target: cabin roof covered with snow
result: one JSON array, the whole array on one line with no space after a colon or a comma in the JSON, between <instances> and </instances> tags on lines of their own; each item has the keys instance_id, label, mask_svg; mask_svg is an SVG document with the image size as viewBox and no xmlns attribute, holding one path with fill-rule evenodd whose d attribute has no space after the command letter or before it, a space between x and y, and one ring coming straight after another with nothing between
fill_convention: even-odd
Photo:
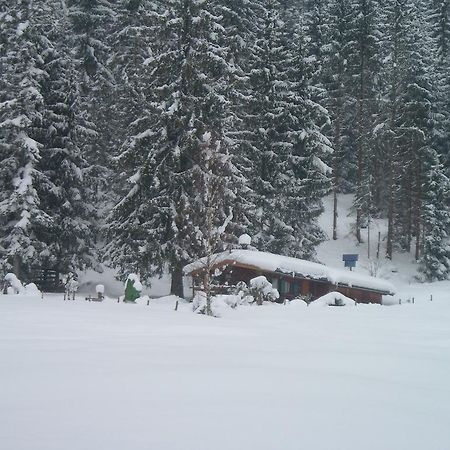
<instances>
[{"instance_id":1,"label":"cabin roof covered with snow","mask_svg":"<svg viewBox=\"0 0 450 450\"><path fill-rule=\"evenodd\" d=\"M212 255L210 261L212 268L219 266L231 265L251 267L260 270L273 273L277 273L291 274L296 277L325 281L338 285L344 285L349 287L367 289L391 295L395 294L395 288L391 283L385 280L365 275L360 274L347 270L332 268L322 264L280 255L252 250L245 250L240 249L224 252ZM192 274L205 268L207 260L206 258L202 258L184 267L184 274Z\"/></svg>"}]
</instances>

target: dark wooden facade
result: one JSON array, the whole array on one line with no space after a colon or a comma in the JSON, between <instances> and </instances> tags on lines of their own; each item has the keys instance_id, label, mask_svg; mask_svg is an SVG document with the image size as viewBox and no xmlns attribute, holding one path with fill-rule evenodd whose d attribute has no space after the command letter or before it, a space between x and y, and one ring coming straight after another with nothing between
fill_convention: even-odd
<instances>
[{"instance_id":1,"label":"dark wooden facade","mask_svg":"<svg viewBox=\"0 0 450 450\"><path fill-rule=\"evenodd\" d=\"M374 303L381 304L383 292L358 287L356 288L340 284L336 285L325 279L322 280L312 279L294 274L289 274L281 272L269 272L256 267L243 265L234 261L224 261L214 269L220 269L220 274L214 277L214 290L219 293L225 293L229 292L240 282L244 282L248 284L251 279L261 275L265 276L280 293L280 302L302 296L314 300L330 292L337 291L348 297L353 299L359 303ZM194 290L198 289L202 289L203 271L199 270L191 273L194 281Z\"/></svg>"}]
</instances>

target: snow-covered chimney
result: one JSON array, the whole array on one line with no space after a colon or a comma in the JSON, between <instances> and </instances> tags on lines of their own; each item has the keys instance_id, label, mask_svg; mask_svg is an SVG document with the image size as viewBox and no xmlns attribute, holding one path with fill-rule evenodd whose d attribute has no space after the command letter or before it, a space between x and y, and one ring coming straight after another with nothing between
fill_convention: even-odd
<instances>
[{"instance_id":1,"label":"snow-covered chimney","mask_svg":"<svg viewBox=\"0 0 450 450\"><path fill-rule=\"evenodd\" d=\"M239 237L239 241L238 241L241 248L246 249L251 245L251 237L247 234L243 234Z\"/></svg>"}]
</instances>

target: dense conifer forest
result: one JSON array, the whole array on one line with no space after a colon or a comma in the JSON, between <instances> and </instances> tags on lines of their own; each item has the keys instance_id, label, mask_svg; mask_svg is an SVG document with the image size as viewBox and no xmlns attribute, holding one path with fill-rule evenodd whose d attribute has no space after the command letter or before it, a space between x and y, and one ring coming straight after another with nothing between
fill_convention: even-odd
<instances>
[{"instance_id":1,"label":"dense conifer forest","mask_svg":"<svg viewBox=\"0 0 450 450\"><path fill-rule=\"evenodd\" d=\"M63 272L82 270L103 260L117 268L122 276L135 271L144 280L168 270L172 276L172 293L182 295L182 267L200 256L236 245L238 236L245 232L253 237L253 245L262 250L314 260L316 246L326 237L317 222L325 195L334 194L336 225L338 193L354 193L354 239L361 242L369 221L384 217L388 224L384 256L392 260L397 252L412 252L426 281L446 279L450 271L450 213L450 0L1 0L0 5L0 269L28 278L36 267L56 267ZM336 226L326 233L338 240Z\"/></svg>"}]
</instances>

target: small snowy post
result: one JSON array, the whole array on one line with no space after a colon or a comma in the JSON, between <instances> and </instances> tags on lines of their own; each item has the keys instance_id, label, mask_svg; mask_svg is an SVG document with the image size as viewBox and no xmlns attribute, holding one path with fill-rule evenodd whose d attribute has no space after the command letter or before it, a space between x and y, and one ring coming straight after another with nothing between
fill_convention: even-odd
<instances>
[{"instance_id":1,"label":"small snowy post","mask_svg":"<svg viewBox=\"0 0 450 450\"><path fill-rule=\"evenodd\" d=\"M125 287L125 291L124 302L128 302L135 303L140 296L142 289L142 285L139 280L139 277L135 274L130 274L126 282Z\"/></svg>"}]
</instances>

